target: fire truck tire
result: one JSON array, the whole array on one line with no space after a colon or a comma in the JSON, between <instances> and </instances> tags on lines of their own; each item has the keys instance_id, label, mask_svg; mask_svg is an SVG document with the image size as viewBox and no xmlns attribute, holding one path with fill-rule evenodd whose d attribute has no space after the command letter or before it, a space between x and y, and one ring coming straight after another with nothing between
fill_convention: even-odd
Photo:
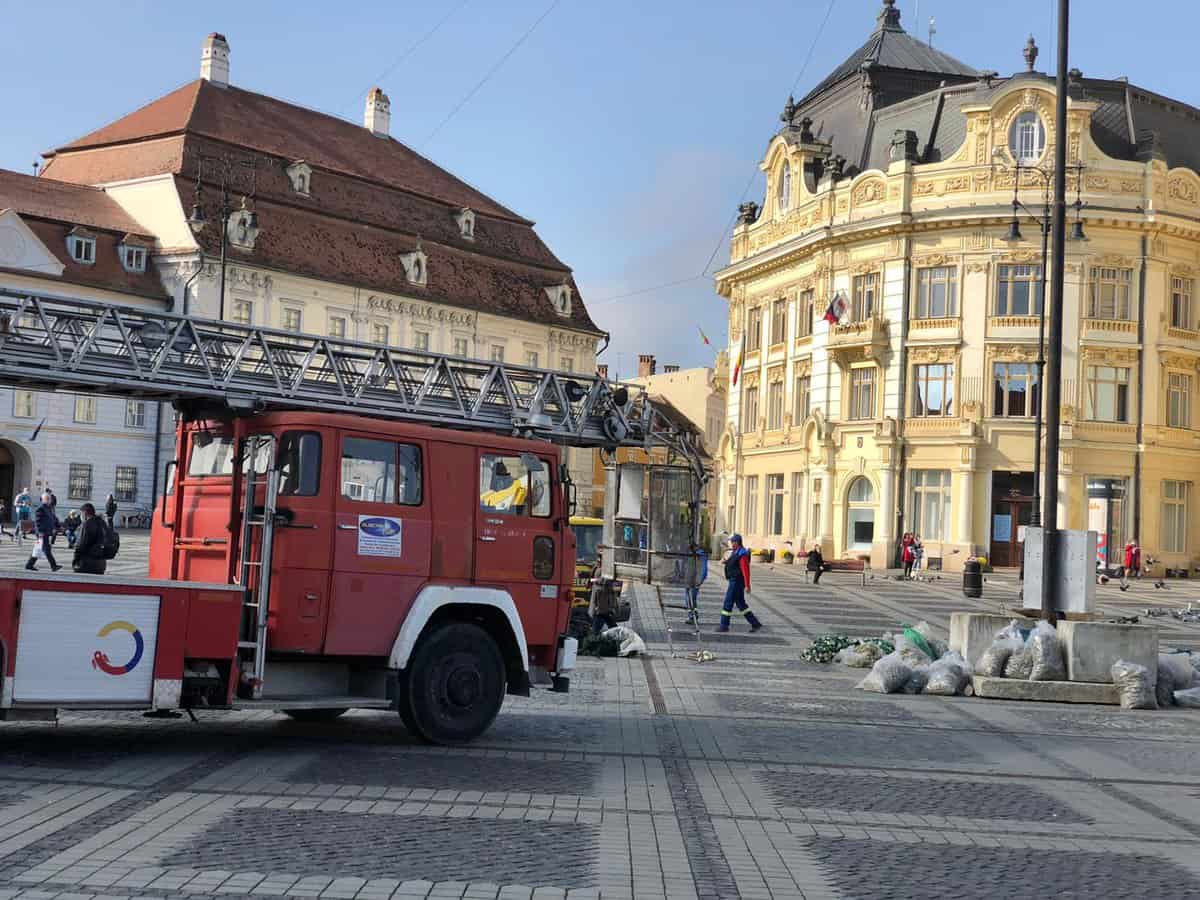
<instances>
[{"instance_id":1,"label":"fire truck tire","mask_svg":"<svg viewBox=\"0 0 1200 900\"><path fill-rule=\"evenodd\" d=\"M499 713L506 691L506 670L502 654L494 639L482 628L472 623L452 622L441 626L420 640L402 682L406 690L399 708L403 721L417 735L435 744L456 744L470 741L486 731Z\"/></svg>"},{"instance_id":2,"label":"fire truck tire","mask_svg":"<svg viewBox=\"0 0 1200 900\"><path fill-rule=\"evenodd\" d=\"M341 716L347 712L349 708L308 708L304 709L283 709L284 714L296 721L305 722L320 722L331 721Z\"/></svg>"}]
</instances>

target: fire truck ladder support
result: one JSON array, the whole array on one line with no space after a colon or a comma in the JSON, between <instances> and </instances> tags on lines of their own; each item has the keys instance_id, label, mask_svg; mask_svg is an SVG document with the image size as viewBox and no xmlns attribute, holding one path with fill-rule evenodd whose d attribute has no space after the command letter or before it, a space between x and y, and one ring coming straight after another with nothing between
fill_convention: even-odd
<instances>
[{"instance_id":1,"label":"fire truck ladder support","mask_svg":"<svg viewBox=\"0 0 1200 900\"><path fill-rule=\"evenodd\" d=\"M701 483L706 477L699 434L681 427L656 407L642 388L614 385L596 375L566 373L185 316L163 311L0 289L0 381L38 389L101 393L168 401L214 402L246 413L271 409L341 412L537 438L573 447L661 447L690 467Z\"/></svg>"},{"instance_id":2,"label":"fire truck ladder support","mask_svg":"<svg viewBox=\"0 0 1200 900\"><path fill-rule=\"evenodd\" d=\"M256 479L258 460L274 459L275 440L269 435L257 435L246 439L244 449L249 465L245 467L244 488L244 504L239 555L239 582L243 589L242 634L238 643L242 676L251 688L253 699L261 699L266 660L266 648L272 565L273 538L280 474L277 468L269 466L264 478ZM259 486L264 490L264 501L260 508L256 502ZM259 541L254 540L256 528L259 532ZM257 560L254 552L257 547Z\"/></svg>"}]
</instances>

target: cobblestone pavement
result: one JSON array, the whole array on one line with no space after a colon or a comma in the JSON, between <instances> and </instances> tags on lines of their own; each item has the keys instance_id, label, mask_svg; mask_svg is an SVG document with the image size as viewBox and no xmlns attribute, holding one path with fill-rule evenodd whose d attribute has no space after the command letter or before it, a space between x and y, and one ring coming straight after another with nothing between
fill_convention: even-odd
<instances>
[{"instance_id":1,"label":"cobblestone pavement","mask_svg":"<svg viewBox=\"0 0 1200 900\"><path fill-rule=\"evenodd\" d=\"M656 900L801 898L1200 897L1200 712L1125 712L1113 707L1053 707L974 699L868 695L852 690L862 672L801 662L797 653L816 634L835 629L868 634L923 619L944 633L950 611L967 608L952 578L920 585L835 573L813 587L792 567L757 566L750 602L767 627L753 636L739 618L732 637L713 635L720 587L712 582L702 591L705 626L697 641L672 595L662 612L653 589L636 589L634 623L650 648L643 659L583 659L567 696L540 691L528 699L510 698L490 733L468 748L430 748L411 740L392 713L360 711L328 724L301 724L267 712L200 714L200 722L148 720L126 713L64 714L58 724L0 723L0 899L204 897L234 895L415 900L419 898L652 898ZM1167 594L1140 586L1113 601L1143 606L1185 601L1188 585L1176 583ZM979 609L1012 605L1017 585L992 575ZM121 573L144 575L144 537L125 535ZM1181 626L1163 642L1186 643L1196 637ZM700 647L715 655L701 664L685 657ZM0 569L10 566L16 550L0 546Z\"/></svg>"}]
</instances>

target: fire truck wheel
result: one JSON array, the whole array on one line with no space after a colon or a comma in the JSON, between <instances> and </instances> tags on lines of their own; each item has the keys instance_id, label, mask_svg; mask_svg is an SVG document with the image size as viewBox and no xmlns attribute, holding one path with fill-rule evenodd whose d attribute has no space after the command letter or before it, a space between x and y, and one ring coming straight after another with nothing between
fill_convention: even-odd
<instances>
[{"instance_id":1,"label":"fire truck wheel","mask_svg":"<svg viewBox=\"0 0 1200 900\"><path fill-rule=\"evenodd\" d=\"M330 721L339 717L347 712L348 708L308 708L304 709L283 709L284 714L297 721L304 722L321 722Z\"/></svg>"},{"instance_id":2,"label":"fire truck wheel","mask_svg":"<svg viewBox=\"0 0 1200 900\"><path fill-rule=\"evenodd\" d=\"M482 628L474 624L454 622L443 625L420 641L410 663L405 681L410 708L401 712L410 712L414 732L432 743L451 744L471 741L489 728L500 710L506 691L506 670L501 652L494 639Z\"/></svg>"}]
</instances>

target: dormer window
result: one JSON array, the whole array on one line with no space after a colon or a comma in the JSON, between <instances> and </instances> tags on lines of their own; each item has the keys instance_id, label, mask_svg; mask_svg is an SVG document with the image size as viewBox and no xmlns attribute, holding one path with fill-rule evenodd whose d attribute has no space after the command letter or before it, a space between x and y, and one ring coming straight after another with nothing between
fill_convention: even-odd
<instances>
[{"instance_id":1,"label":"dormer window","mask_svg":"<svg viewBox=\"0 0 1200 900\"><path fill-rule=\"evenodd\" d=\"M782 168L779 178L778 189L778 209L782 212L788 210L790 206L791 194L791 168L789 163L785 161Z\"/></svg>"},{"instance_id":2,"label":"dormer window","mask_svg":"<svg viewBox=\"0 0 1200 900\"><path fill-rule=\"evenodd\" d=\"M460 230L460 236L467 240L474 240L475 234L475 214L470 208L464 208L454 215Z\"/></svg>"},{"instance_id":3,"label":"dormer window","mask_svg":"<svg viewBox=\"0 0 1200 900\"><path fill-rule=\"evenodd\" d=\"M298 194L306 197L310 195L312 171L310 166L303 160L298 160L286 167L285 171L288 177L293 191Z\"/></svg>"},{"instance_id":4,"label":"dormer window","mask_svg":"<svg viewBox=\"0 0 1200 900\"><path fill-rule=\"evenodd\" d=\"M122 245L121 251L122 264L125 271L132 273L144 273L146 268L146 249L141 247Z\"/></svg>"},{"instance_id":5,"label":"dormer window","mask_svg":"<svg viewBox=\"0 0 1200 900\"><path fill-rule=\"evenodd\" d=\"M257 216L255 212L244 207L233 212L229 217L227 234L229 242L238 249L253 250L259 231Z\"/></svg>"},{"instance_id":6,"label":"dormer window","mask_svg":"<svg viewBox=\"0 0 1200 900\"><path fill-rule=\"evenodd\" d=\"M1010 130L1009 141L1009 148L1014 158L1022 164L1034 164L1041 158L1045 149L1046 137L1045 125L1039 115L1033 111L1027 111L1020 114L1015 120Z\"/></svg>"},{"instance_id":7,"label":"dormer window","mask_svg":"<svg viewBox=\"0 0 1200 900\"><path fill-rule=\"evenodd\" d=\"M83 265L91 265L95 263L95 252L96 242L95 237L80 229L73 229L67 238L67 249L72 260Z\"/></svg>"},{"instance_id":8,"label":"dormer window","mask_svg":"<svg viewBox=\"0 0 1200 900\"><path fill-rule=\"evenodd\" d=\"M146 271L148 252L148 247L144 239L132 234L127 234L118 245L117 250L123 268L126 272L140 274Z\"/></svg>"},{"instance_id":9,"label":"dormer window","mask_svg":"<svg viewBox=\"0 0 1200 900\"><path fill-rule=\"evenodd\" d=\"M544 289L557 314L565 318L571 316L572 306L572 290L569 284L565 283L552 287L548 287Z\"/></svg>"},{"instance_id":10,"label":"dormer window","mask_svg":"<svg viewBox=\"0 0 1200 900\"><path fill-rule=\"evenodd\" d=\"M408 282L415 285L424 286L427 282L428 268L427 257L418 243L417 249L409 253L402 254L400 258Z\"/></svg>"}]
</instances>

